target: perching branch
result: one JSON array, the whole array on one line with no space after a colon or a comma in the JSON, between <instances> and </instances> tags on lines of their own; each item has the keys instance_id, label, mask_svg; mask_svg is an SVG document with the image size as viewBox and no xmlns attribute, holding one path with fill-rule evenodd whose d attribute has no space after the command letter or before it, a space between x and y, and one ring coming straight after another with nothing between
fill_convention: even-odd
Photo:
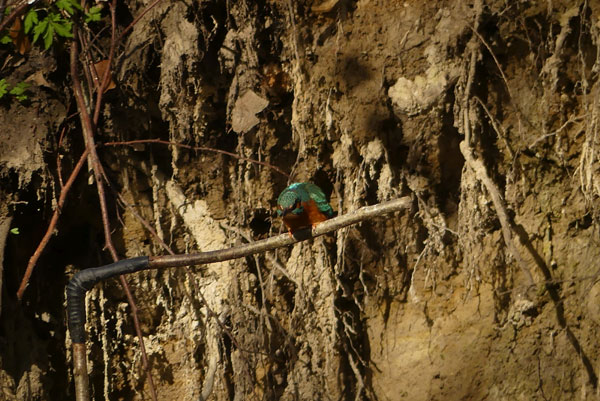
<instances>
[{"instance_id":1,"label":"perching branch","mask_svg":"<svg viewBox=\"0 0 600 401\"><path fill-rule=\"evenodd\" d=\"M285 234L227 249L192 254L159 256L149 257L145 256L132 259L123 260L104 266L82 270L76 273L67 286L67 309L69 330L73 343L75 380L77 401L89 400L89 387L87 377L77 377L86 365L85 336L85 295L96 283L113 277L145 270L173 267L178 267L219 262L239 258L289 245L326 234L340 229L347 226L409 208L412 202L411 197L404 197L375 205L363 207L351 213L334 218L321 223L312 229L306 229L295 232L293 236ZM76 387L85 385L85 389ZM87 398L79 398L80 394Z\"/></svg>"},{"instance_id":2,"label":"perching branch","mask_svg":"<svg viewBox=\"0 0 600 401\"><path fill-rule=\"evenodd\" d=\"M149 258L149 269L155 269L171 267L178 267L219 262L227 260L245 257L256 253L260 253L286 246L302 241L320 236L340 229L344 227L397 211L408 208L411 202L411 197L404 197L375 205L363 207L355 211L326 221L319 224L311 230L307 229L296 231L293 236L285 234L227 249L191 254L156 256Z\"/></svg>"}]
</instances>

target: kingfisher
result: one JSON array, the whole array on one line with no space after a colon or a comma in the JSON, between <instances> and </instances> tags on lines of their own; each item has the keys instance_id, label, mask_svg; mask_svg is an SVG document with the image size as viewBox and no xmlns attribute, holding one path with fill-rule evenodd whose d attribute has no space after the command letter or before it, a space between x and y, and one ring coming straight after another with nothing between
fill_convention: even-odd
<instances>
[{"instance_id":1,"label":"kingfisher","mask_svg":"<svg viewBox=\"0 0 600 401\"><path fill-rule=\"evenodd\" d=\"M321 189L316 185L311 183L292 183L279 195L277 203L278 207L277 214L283 217L283 221L286 225L290 234L299 229L316 226L319 223L333 217L334 212L329 204L325 195Z\"/></svg>"}]
</instances>

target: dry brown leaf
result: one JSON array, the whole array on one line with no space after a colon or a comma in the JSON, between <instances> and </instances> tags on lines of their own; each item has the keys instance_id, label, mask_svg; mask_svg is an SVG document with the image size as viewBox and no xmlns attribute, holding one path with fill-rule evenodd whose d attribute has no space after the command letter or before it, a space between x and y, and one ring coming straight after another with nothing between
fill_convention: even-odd
<instances>
[{"instance_id":1,"label":"dry brown leaf","mask_svg":"<svg viewBox=\"0 0 600 401\"><path fill-rule=\"evenodd\" d=\"M42 70L39 70L29 76L25 79L25 82L32 82L37 86L43 86L49 88L54 88L54 86L45 79L44 74Z\"/></svg>"},{"instance_id":2,"label":"dry brown leaf","mask_svg":"<svg viewBox=\"0 0 600 401\"><path fill-rule=\"evenodd\" d=\"M97 90L102 83L101 82L106 71L106 69L110 67L107 59L97 62L94 66L96 73L98 81L96 84ZM104 93L110 90L115 88L116 86L115 82L112 79L112 77L109 73L109 81Z\"/></svg>"},{"instance_id":3,"label":"dry brown leaf","mask_svg":"<svg viewBox=\"0 0 600 401\"><path fill-rule=\"evenodd\" d=\"M9 34L18 52L22 55L29 52L31 48L31 43L28 37L25 35L22 23L20 18L15 18L13 24L9 30Z\"/></svg>"}]
</instances>

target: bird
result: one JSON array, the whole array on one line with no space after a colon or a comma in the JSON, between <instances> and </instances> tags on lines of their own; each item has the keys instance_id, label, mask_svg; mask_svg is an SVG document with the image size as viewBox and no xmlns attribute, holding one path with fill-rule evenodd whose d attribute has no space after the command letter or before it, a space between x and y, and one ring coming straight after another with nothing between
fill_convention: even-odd
<instances>
[{"instance_id":1,"label":"bird","mask_svg":"<svg viewBox=\"0 0 600 401\"><path fill-rule=\"evenodd\" d=\"M288 229L290 236L295 231L303 228L314 227L319 223L333 217L334 213L332 208L329 204L325 195L321 189L317 185L310 183L304 182L302 183L293 183L283 190L279 196L277 202L277 213L283 220Z\"/></svg>"}]
</instances>

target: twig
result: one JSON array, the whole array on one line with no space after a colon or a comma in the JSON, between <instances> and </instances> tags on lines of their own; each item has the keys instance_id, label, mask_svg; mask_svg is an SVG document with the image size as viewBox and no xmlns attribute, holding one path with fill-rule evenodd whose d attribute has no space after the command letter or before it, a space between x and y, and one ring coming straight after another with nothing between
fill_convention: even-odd
<instances>
[{"instance_id":1,"label":"twig","mask_svg":"<svg viewBox=\"0 0 600 401\"><path fill-rule=\"evenodd\" d=\"M174 146L197 151L208 151L222 154L230 156L242 161L258 164L269 168L289 178L291 176L279 168L271 164L253 159L244 157L234 153L214 148L201 146L194 146L182 144L174 142L157 139L146 139L142 140L137 140L114 142L106 142L102 144L105 146L122 146L120 145L133 146L139 144L152 143L156 143L165 145Z\"/></svg>"},{"instance_id":2,"label":"twig","mask_svg":"<svg viewBox=\"0 0 600 401\"><path fill-rule=\"evenodd\" d=\"M63 138L66 131L66 127L63 126L63 127L59 136L59 138L57 146L57 159L56 157L57 173L58 179L61 190L64 186L64 184L62 176L62 169L61 162L60 149L62 145Z\"/></svg>"},{"instance_id":3,"label":"twig","mask_svg":"<svg viewBox=\"0 0 600 401\"><path fill-rule=\"evenodd\" d=\"M513 96L509 85L508 80L503 70L501 65L492 49L485 39L479 33L476 28L473 27L469 24L468 26L490 53L498 69L505 84L508 93L511 100L514 101L514 97Z\"/></svg>"},{"instance_id":4,"label":"twig","mask_svg":"<svg viewBox=\"0 0 600 401\"><path fill-rule=\"evenodd\" d=\"M87 291L97 282L122 274L127 274L144 270L178 267L212 263L241 258L258 253L264 252L321 236L340 229L344 227L409 208L412 202L411 197L404 197L371 206L365 206L353 212L320 223L315 228L296 231L292 237L287 233L276 236L226 249L192 254L166 255L160 256L142 257L120 261L106 266L82 270L75 274L68 286L74 293L83 290ZM83 338L83 327L77 328L73 320L69 318L69 328L72 332L72 337L75 342L81 342ZM76 313L79 319L82 314ZM82 302L81 307L85 306Z\"/></svg>"},{"instance_id":5,"label":"twig","mask_svg":"<svg viewBox=\"0 0 600 401\"><path fill-rule=\"evenodd\" d=\"M22 3L17 5L13 11L6 17L1 20L0 25L0 31L1 31L10 23L17 17L21 15L29 5L27 1L23 1ZM4 7L0 10L3 14L5 10Z\"/></svg>"},{"instance_id":6,"label":"twig","mask_svg":"<svg viewBox=\"0 0 600 401\"><path fill-rule=\"evenodd\" d=\"M122 274L127 274L144 270L178 267L212 263L241 258L275 249L317 237L363 221L369 221L374 218L409 208L412 202L411 197L404 197L371 206L365 206L353 212L320 223L315 228L296 231L292 237L287 233L276 236L226 249L192 254L167 255L159 256L142 257L120 261L106 266L82 270L75 274L69 285L72 291L88 290L97 282ZM78 334L72 336L75 342L79 342L84 336L79 335L83 329L74 327L74 323L70 318L69 325L70 330ZM82 315L77 313L78 318Z\"/></svg>"},{"instance_id":7,"label":"twig","mask_svg":"<svg viewBox=\"0 0 600 401\"><path fill-rule=\"evenodd\" d=\"M93 119L94 125L98 124L99 117L102 104L102 97L111 80L110 76L111 74L111 66L114 56L116 44L116 17L115 13L116 7L116 0L114 0L109 4L111 16L111 41L107 65L99 82L100 83L97 88L94 114ZM91 68L95 70L95 65Z\"/></svg>"},{"instance_id":8,"label":"twig","mask_svg":"<svg viewBox=\"0 0 600 401\"><path fill-rule=\"evenodd\" d=\"M91 54L90 47L89 43L86 37L81 30L77 30L77 35L80 44L82 48L82 55L85 61L86 62L82 62L82 67L83 73L86 79L86 82L95 83L98 81L97 72L94 66L94 61ZM88 93L87 95L87 99L93 99L93 93L94 85L88 85L87 89ZM81 5L84 7L84 4ZM88 169L91 170L91 167Z\"/></svg>"},{"instance_id":9,"label":"twig","mask_svg":"<svg viewBox=\"0 0 600 401\"><path fill-rule=\"evenodd\" d=\"M66 199L66 197L71 187L79 173L87 158L89 151L86 148L73 170L69 178L64 186L62 186L61 191L57 205L49 224L47 231L33 254L30 258L17 293L17 300L21 300L26 289L34 268L43 251L48 243L54 231Z\"/></svg>"},{"instance_id":10,"label":"twig","mask_svg":"<svg viewBox=\"0 0 600 401\"><path fill-rule=\"evenodd\" d=\"M567 120L564 124L554 131L543 135L539 137L527 147L530 149L530 150L540 142L552 136L556 135L565 129L568 125L584 119L588 115L584 115L582 116L572 117Z\"/></svg>"},{"instance_id":11,"label":"twig","mask_svg":"<svg viewBox=\"0 0 600 401\"><path fill-rule=\"evenodd\" d=\"M138 22L143 16L158 4L161 0L155 0L155 1L146 7L143 11L139 13L129 25L123 30L119 36L116 41L116 43L119 43L123 38Z\"/></svg>"}]
</instances>

